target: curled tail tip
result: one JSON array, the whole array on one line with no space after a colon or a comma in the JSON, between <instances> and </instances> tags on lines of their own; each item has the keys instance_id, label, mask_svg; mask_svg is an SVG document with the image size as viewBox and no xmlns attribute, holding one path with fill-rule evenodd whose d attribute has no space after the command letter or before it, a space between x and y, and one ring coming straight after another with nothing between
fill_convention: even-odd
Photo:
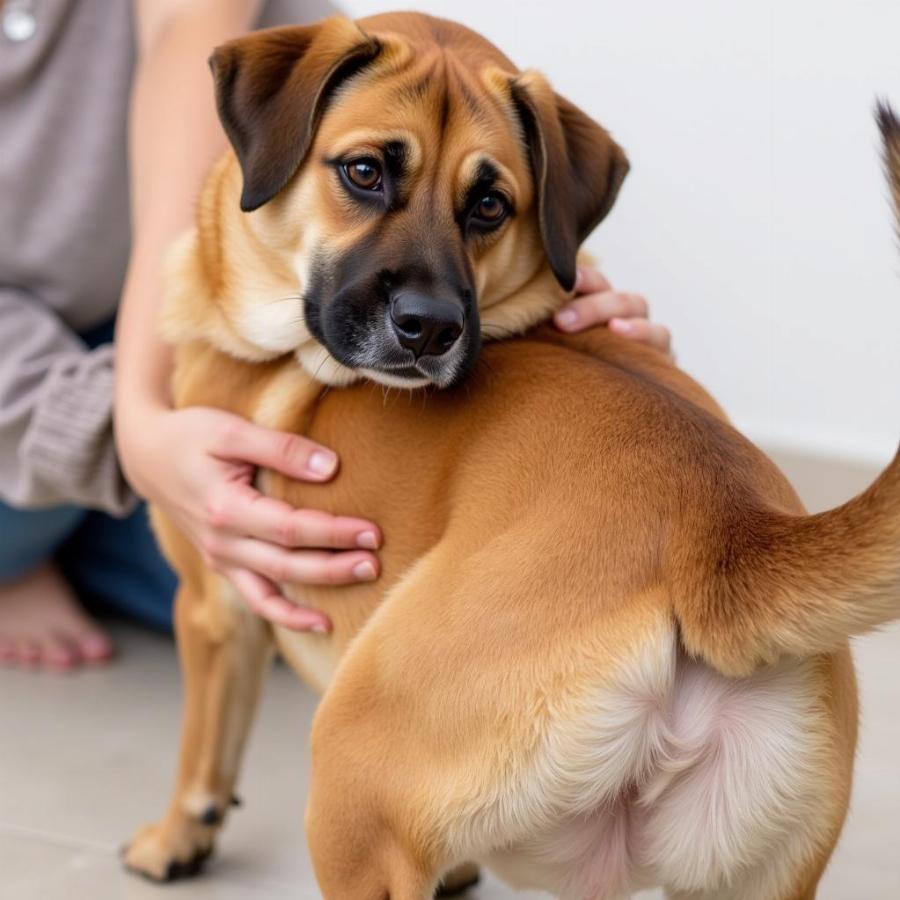
<instances>
[{"instance_id":1,"label":"curled tail tip","mask_svg":"<svg viewBox=\"0 0 900 900\"><path fill-rule=\"evenodd\" d=\"M893 144L900 141L900 120L889 101L883 98L876 100L876 108L875 112L877 121L883 138L886 144Z\"/></svg>"},{"instance_id":2,"label":"curled tail tip","mask_svg":"<svg viewBox=\"0 0 900 900\"><path fill-rule=\"evenodd\" d=\"M895 187L900 181L900 119L890 103L884 99L879 99L876 104L876 119L882 138L885 162L888 176Z\"/></svg>"},{"instance_id":3,"label":"curled tail tip","mask_svg":"<svg viewBox=\"0 0 900 900\"><path fill-rule=\"evenodd\" d=\"M882 138L885 163L888 176L895 191L900 187L900 119L890 103L884 99L879 99L876 104L875 116Z\"/></svg>"},{"instance_id":4,"label":"curled tail tip","mask_svg":"<svg viewBox=\"0 0 900 900\"><path fill-rule=\"evenodd\" d=\"M884 163L894 208L897 224L897 232L900 236L900 118L886 99L879 99L876 104L876 119L882 136Z\"/></svg>"}]
</instances>

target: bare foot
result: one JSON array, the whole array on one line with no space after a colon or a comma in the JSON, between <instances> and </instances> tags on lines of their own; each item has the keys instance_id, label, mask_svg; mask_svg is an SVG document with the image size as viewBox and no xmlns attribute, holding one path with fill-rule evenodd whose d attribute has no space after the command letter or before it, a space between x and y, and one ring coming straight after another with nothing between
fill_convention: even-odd
<instances>
[{"instance_id":1,"label":"bare foot","mask_svg":"<svg viewBox=\"0 0 900 900\"><path fill-rule=\"evenodd\" d=\"M17 582L0 586L0 664L67 670L85 664L94 664L106 661L113 653L112 641L85 613L71 589L55 568L47 564Z\"/></svg>"}]
</instances>

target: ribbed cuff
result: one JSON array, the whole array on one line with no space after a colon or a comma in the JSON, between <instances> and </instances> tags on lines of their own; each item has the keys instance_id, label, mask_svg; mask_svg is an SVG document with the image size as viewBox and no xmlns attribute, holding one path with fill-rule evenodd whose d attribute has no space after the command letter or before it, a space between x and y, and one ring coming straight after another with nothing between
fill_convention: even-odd
<instances>
[{"instance_id":1,"label":"ribbed cuff","mask_svg":"<svg viewBox=\"0 0 900 900\"><path fill-rule=\"evenodd\" d=\"M107 344L89 353L90 360L55 371L48 379L18 452L37 479L69 502L87 507L101 509L116 515L124 515L136 506L137 498L124 479L116 456L112 424L113 390L113 348Z\"/></svg>"}]
</instances>

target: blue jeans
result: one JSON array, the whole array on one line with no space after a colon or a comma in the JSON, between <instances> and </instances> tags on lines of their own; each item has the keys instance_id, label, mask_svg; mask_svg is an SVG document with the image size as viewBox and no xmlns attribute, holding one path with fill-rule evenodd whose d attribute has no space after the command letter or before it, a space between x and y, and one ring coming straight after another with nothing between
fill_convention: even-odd
<instances>
[{"instance_id":1,"label":"blue jeans","mask_svg":"<svg viewBox=\"0 0 900 900\"><path fill-rule=\"evenodd\" d=\"M61 506L44 509L19 509L0 503L0 584L16 580L43 562L53 560L88 607L99 612L112 612L161 630L170 631L172 627L172 608L177 578L159 551L148 521L146 506L142 504L127 517L119 519L102 512L83 509L75 506ZM82 337L91 347L111 341L113 327L110 323Z\"/></svg>"},{"instance_id":2,"label":"blue jeans","mask_svg":"<svg viewBox=\"0 0 900 900\"><path fill-rule=\"evenodd\" d=\"M146 507L142 504L126 518L118 519L104 513L67 506L36 510L20 510L0 503L0 584L18 579L44 561L54 560L87 607L93 611L115 613L160 630L170 631L172 627L172 607L177 578L161 555L149 526Z\"/></svg>"}]
</instances>

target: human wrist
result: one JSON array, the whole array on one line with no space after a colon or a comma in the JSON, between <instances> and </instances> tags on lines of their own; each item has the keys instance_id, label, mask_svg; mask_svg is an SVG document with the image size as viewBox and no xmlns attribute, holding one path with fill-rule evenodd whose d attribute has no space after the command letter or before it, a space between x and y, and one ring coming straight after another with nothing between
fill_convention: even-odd
<instances>
[{"instance_id":1,"label":"human wrist","mask_svg":"<svg viewBox=\"0 0 900 900\"><path fill-rule=\"evenodd\" d=\"M151 461L156 455L155 449L164 430L161 418L172 409L159 398L153 396L135 397L124 403L117 394L114 422L115 439L120 465L126 478L135 490L143 496L148 496L148 484L143 475L145 459Z\"/></svg>"}]
</instances>

